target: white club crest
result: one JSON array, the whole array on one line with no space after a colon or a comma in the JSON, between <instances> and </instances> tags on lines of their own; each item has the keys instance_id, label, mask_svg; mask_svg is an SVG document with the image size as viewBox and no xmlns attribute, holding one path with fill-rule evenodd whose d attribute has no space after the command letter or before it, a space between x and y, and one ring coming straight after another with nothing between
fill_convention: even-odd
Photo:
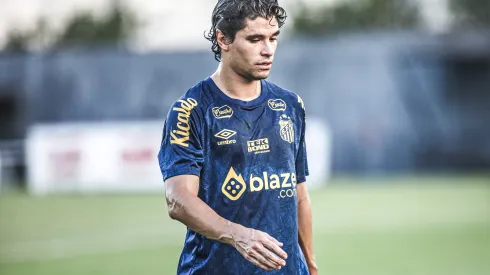
<instances>
[{"instance_id":1,"label":"white club crest","mask_svg":"<svg viewBox=\"0 0 490 275\"><path fill-rule=\"evenodd\" d=\"M279 125L280 127L280 135L282 139L290 143L294 143L294 126L292 121L291 118L284 114L280 117Z\"/></svg>"}]
</instances>

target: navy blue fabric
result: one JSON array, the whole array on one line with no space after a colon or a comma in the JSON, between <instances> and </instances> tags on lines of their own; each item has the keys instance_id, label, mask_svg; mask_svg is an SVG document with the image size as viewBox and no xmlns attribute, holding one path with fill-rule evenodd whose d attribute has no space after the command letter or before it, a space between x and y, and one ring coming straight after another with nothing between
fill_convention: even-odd
<instances>
[{"instance_id":1,"label":"navy blue fabric","mask_svg":"<svg viewBox=\"0 0 490 275\"><path fill-rule=\"evenodd\" d=\"M278 271L266 272L256 267L241 256L234 247L215 241L210 240L188 228L182 253L179 261L177 274L309 274L304 257L298 242L297 200L296 185L305 182L308 170L305 141L305 110L301 99L295 94L263 80L261 93L258 98L248 102L230 98L220 91L211 78L207 78L196 85L175 102L170 110L164 127L161 148L158 156L161 170L164 180L177 175L195 175L200 177L199 197L222 217L238 224L266 232L283 243L288 256L285 267Z\"/></svg>"}]
</instances>

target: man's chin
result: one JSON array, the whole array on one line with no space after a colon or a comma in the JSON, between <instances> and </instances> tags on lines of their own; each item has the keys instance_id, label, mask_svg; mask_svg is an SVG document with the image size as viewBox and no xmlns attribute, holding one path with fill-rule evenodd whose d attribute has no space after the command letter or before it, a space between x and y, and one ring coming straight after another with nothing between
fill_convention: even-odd
<instances>
[{"instance_id":1,"label":"man's chin","mask_svg":"<svg viewBox=\"0 0 490 275\"><path fill-rule=\"evenodd\" d=\"M257 73L252 75L253 80L260 80L267 79L269 76L269 72L260 72L262 73Z\"/></svg>"}]
</instances>

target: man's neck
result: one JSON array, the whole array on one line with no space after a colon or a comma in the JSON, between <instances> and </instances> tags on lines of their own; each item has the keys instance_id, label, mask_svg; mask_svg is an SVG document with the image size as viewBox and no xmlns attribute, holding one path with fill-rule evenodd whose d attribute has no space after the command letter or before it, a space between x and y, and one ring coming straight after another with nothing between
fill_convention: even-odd
<instances>
[{"instance_id":1,"label":"man's neck","mask_svg":"<svg viewBox=\"0 0 490 275\"><path fill-rule=\"evenodd\" d=\"M214 82L220 89L223 93L232 98L241 100L245 101L249 101L254 99L260 96L261 90L261 82L258 80L249 81L240 76L230 69L224 69L221 62L217 70L211 77Z\"/></svg>"}]
</instances>

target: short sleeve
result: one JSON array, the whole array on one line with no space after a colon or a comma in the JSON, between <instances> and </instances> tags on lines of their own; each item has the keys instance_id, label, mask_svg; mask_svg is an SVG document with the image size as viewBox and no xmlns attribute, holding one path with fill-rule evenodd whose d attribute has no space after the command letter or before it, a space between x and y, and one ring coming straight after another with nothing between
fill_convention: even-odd
<instances>
[{"instance_id":1,"label":"short sleeve","mask_svg":"<svg viewBox=\"0 0 490 275\"><path fill-rule=\"evenodd\" d=\"M164 181L172 177L179 175L193 175L200 176L203 163L203 154L199 114L197 111L198 102L192 98L178 100L171 108L165 122L163 129L162 140L158 156L159 164Z\"/></svg>"},{"instance_id":2,"label":"short sleeve","mask_svg":"<svg viewBox=\"0 0 490 275\"><path fill-rule=\"evenodd\" d=\"M296 158L296 165L295 163L296 168L297 182L300 183L306 182L306 178L309 174L307 157L306 144L305 136L306 128L306 117L305 113L304 106L300 98L298 97L302 107L301 111L302 115L300 140L299 147Z\"/></svg>"}]
</instances>

